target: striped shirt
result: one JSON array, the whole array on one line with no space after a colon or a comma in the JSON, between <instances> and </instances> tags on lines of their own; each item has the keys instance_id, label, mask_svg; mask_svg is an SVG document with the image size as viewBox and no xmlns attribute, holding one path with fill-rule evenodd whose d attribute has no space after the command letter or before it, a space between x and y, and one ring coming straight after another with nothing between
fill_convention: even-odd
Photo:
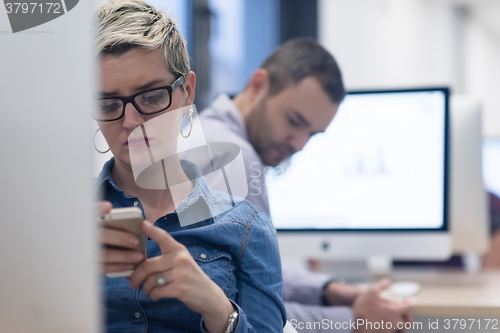
<instances>
[{"instance_id":1,"label":"striped shirt","mask_svg":"<svg viewBox=\"0 0 500 333\"><path fill-rule=\"evenodd\" d=\"M248 193L246 199L255 204L269 214L269 205L265 187L265 170L266 166L251 144L248 135L243 119L237 107L227 95L221 93L212 103L208 108L200 112L199 116L201 125L207 142L230 142L239 146L243 157L246 175L246 179L248 183ZM223 156L217 156L217 153L224 154L220 151L216 153L212 152L212 159L223 158Z\"/></svg>"}]
</instances>

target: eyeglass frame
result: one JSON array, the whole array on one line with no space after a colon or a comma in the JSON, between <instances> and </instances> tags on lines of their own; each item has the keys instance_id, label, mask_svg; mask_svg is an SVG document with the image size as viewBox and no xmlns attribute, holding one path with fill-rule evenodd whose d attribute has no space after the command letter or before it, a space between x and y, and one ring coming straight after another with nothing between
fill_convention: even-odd
<instances>
[{"instance_id":1,"label":"eyeglass frame","mask_svg":"<svg viewBox=\"0 0 500 333\"><path fill-rule=\"evenodd\" d=\"M118 118L107 120L103 120L94 118L94 120L101 122L109 122L118 120L124 117L125 113L126 104L131 103L138 112L144 115L151 115L159 113L166 110L171 106L172 102L172 95L174 90L185 82L185 79L183 75L180 75L171 85L154 88L144 91L135 94L127 97L119 97L121 96L113 97L103 97L98 99L100 100L117 99L122 101L123 105L122 113ZM160 110L151 113L147 113L143 112L135 101L136 96L152 91L159 90L161 89L167 89L169 96L169 102L168 106Z\"/></svg>"}]
</instances>

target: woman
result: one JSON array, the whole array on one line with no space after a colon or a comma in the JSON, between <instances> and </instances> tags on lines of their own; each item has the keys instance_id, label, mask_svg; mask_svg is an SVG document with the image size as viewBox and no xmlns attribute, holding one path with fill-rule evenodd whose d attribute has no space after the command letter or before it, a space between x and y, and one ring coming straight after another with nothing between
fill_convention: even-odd
<instances>
[{"instance_id":1,"label":"woman","mask_svg":"<svg viewBox=\"0 0 500 333\"><path fill-rule=\"evenodd\" d=\"M125 232L104 228L101 233L101 243L107 247L102 251L102 273L108 273L131 270L136 263L142 262L128 279L104 277L108 332L281 332L285 321L285 314L281 299L281 270L275 232L268 216L246 201L235 204L223 199L217 192L210 191L195 165L179 158L175 152L183 115L192 119L190 108L194 101L195 74L189 70L189 62L184 40L170 18L140 0L124 1L119 0L103 6L99 12L99 34L98 38L102 95L95 117L114 157L104 167L98 179L98 187L102 196L101 213L106 213L112 207L140 207L144 213L143 231L148 236L147 245L148 259L138 252L108 248L114 246L133 248L138 242L137 238ZM218 212L211 217L202 220L183 223L181 216L196 216L201 212ZM157 154L162 155L161 163L153 163ZM149 125L158 122L162 125L156 128ZM185 137L191 135L190 131L180 133Z\"/></svg>"}]
</instances>

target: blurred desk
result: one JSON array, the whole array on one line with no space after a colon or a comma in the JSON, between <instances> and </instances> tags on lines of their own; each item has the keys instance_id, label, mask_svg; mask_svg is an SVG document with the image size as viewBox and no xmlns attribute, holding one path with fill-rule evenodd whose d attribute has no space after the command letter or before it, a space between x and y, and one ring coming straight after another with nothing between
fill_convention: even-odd
<instances>
[{"instance_id":1,"label":"blurred desk","mask_svg":"<svg viewBox=\"0 0 500 333\"><path fill-rule=\"evenodd\" d=\"M417 282L422 286L418 294L409 298L413 306L413 314L416 316L435 316L478 318L500 318L500 271L474 274L468 274L463 272L407 270L403 271L396 270L393 275L393 281L412 281Z\"/></svg>"}]
</instances>

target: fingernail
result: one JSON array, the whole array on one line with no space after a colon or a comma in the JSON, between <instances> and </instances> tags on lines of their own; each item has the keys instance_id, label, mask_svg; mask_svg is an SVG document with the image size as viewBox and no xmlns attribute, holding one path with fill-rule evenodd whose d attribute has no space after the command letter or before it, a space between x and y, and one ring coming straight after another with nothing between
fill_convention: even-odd
<instances>
[{"instance_id":1,"label":"fingernail","mask_svg":"<svg viewBox=\"0 0 500 333\"><path fill-rule=\"evenodd\" d=\"M143 259L143 255L140 253L133 253L133 260L135 261L139 261Z\"/></svg>"},{"instance_id":2,"label":"fingernail","mask_svg":"<svg viewBox=\"0 0 500 333\"><path fill-rule=\"evenodd\" d=\"M132 235L129 239L129 241L130 245L135 246L137 246L139 243L137 238L133 236Z\"/></svg>"}]
</instances>

